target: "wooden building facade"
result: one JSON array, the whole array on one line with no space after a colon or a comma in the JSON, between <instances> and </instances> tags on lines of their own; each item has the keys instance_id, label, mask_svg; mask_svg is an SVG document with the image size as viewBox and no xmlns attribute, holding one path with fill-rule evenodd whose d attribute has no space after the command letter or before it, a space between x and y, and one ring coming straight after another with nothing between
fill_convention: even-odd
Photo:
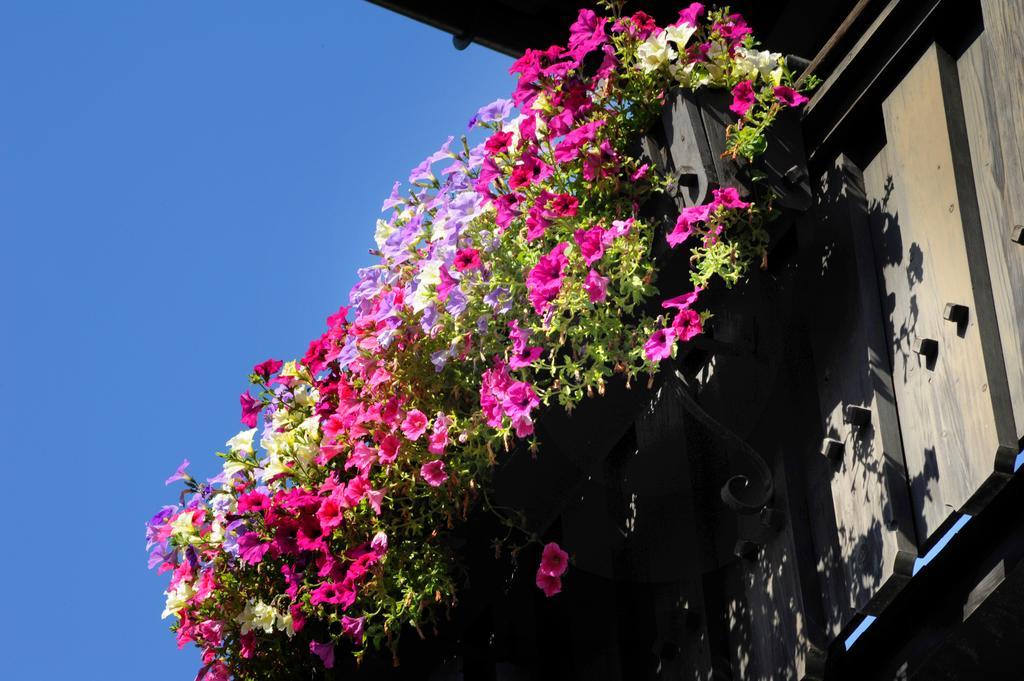
<instances>
[{"instance_id":1,"label":"wooden building facade","mask_svg":"<svg viewBox=\"0 0 1024 681\"><path fill-rule=\"evenodd\" d=\"M799 153L799 167L775 169L790 184L791 212L774 233L768 269L756 272L719 307L705 337L650 391L616 391L567 417L553 415L541 424L542 455L511 458L498 479L501 501L523 509L533 529L565 545L575 560L562 595L545 601L525 575L483 541L487 520L465 531L471 579L452 633L412 647L393 677L451 679L725 680L824 679L991 679L1024 677L1024 480L1015 475L1024 451L1024 0L781 0L729 3L746 16L768 48L805 58L823 81L792 130L786 158ZM473 41L512 54L561 41L578 4L553 0L501 0L491 3L373 0L452 33L457 47ZM722 169L696 158L684 101L647 149L672 167L697 166L708 187L723 182ZM701 108L702 144L714 149L714 118ZM660 17L673 15L670 2L634 3ZM386 672L370 663L363 672L380 679Z\"/></svg>"}]
</instances>

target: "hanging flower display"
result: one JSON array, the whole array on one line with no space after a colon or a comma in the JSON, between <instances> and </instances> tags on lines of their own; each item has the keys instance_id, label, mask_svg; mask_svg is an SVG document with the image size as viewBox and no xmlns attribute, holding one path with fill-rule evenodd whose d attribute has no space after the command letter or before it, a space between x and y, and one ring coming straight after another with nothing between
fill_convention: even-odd
<instances>
[{"instance_id":1,"label":"hanging flower display","mask_svg":"<svg viewBox=\"0 0 1024 681\"><path fill-rule=\"evenodd\" d=\"M146 526L151 567L170 572L164 617L172 617L179 646L193 641L203 652L199 679L270 679L316 667L331 668L340 654L361 656L367 648L396 647L403 629L432 626L455 601L459 555L445 536L476 507L487 507L493 465L518 442L538 452L534 425L544 408L572 408L619 373L629 382L652 374L702 329L710 311L700 309L701 292L718 278L730 286L766 254L768 206L727 187L714 190L708 203L685 208L672 225L643 219L640 207L668 183L655 167L627 151L658 117L668 90L714 88L731 93L736 122L728 128L728 155L749 160L766 150L766 130L780 111L806 102L780 55L760 50L741 16L692 3L667 27L641 12L626 16L608 4L609 18L582 9L565 45L527 51L510 69L519 79L511 98L484 106L469 124L488 133L481 145L451 138L412 171L405 190L396 182L375 229L377 263L360 271L347 305L327 318L327 329L298 361L263 361L248 376L253 388L240 395L243 430L226 442L221 474L203 483L190 477L186 461L169 480L186 484L181 504L164 507ZM655 239L689 251L692 287L685 291L658 291ZM571 585L571 555L549 542L536 569L536 585L550 598Z\"/></svg>"}]
</instances>

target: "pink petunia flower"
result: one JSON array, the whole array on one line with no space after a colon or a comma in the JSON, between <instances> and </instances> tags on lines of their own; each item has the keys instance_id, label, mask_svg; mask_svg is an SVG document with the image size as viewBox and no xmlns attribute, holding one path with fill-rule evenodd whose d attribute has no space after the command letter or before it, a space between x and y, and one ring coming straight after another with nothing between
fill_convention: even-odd
<instances>
[{"instance_id":1,"label":"pink petunia flower","mask_svg":"<svg viewBox=\"0 0 1024 681\"><path fill-rule=\"evenodd\" d=\"M775 86L773 91L777 99L784 104L790 107L797 107L809 101L806 97L790 87L784 86Z\"/></svg>"},{"instance_id":2,"label":"pink petunia flower","mask_svg":"<svg viewBox=\"0 0 1024 681\"><path fill-rule=\"evenodd\" d=\"M386 554L388 547L388 537L386 533L382 531L378 531L371 540L371 548L380 555Z\"/></svg>"},{"instance_id":3,"label":"pink petunia flower","mask_svg":"<svg viewBox=\"0 0 1024 681\"><path fill-rule=\"evenodd\" d=\"M240 402L242 411L241 422L249 428L256 428L258 416L263 406L261 402L255 399L247 391L240 394Z\"/></svg>"},{"instance_id":4,"label":"pink petunia flower","mask_svg":"<svg viewBox=\"0 0 1024 681\"><path fill-rule=\"evenodd\" d=\"M270 376L280 370L283 365L283 362L279 360L269 359L261 363L254 366L252 372L254 374L258 375L265 381L269 380Z\"/></svg>"},{"instance_id":5,"label":"pink petunia flower","mask_svg":"<svg viewBox=\"0 0 1024 681\"><path fill-rule=\"evenodd\" d=\"M713 190L712 212L718 206L728 209L743 209L748 208L751 204L740 199L738 190L732 187L726 187Z\"/></svg>"},{"instance_id":6,"label":"pink petunia flower","mask_svg":"<svg viewBox=\"0 0 1024 681\"><path fill-rule=\"evenodd\" d=\"M432 432L428 439L428 451L434 454L442 454L448 442L448 429L451 422L447 416L439 412L435 418Z\"/></svg>"},{"instance_id":7,"label":"pink petunia flower","mask_svg":"<svg viewBox=\"0 0 1024 681\"><path fill-rule=\"evenodd\" d=\"M546 597L551 597L561 592L561 577L550 575L538 570L535 580L536 585L543 591Z\"/></svg>"},{"instance_id":8,"label":"pink petunia flower","mask_svg":"<svg viewBox=\"0 0 1024 681\"><path fill-rule=\"evenodd\" d=\"M595 270L591 269L585 279L584 286L588 294L590 301L595 303L603 301L607 296L607 287L609 282L609 278L598 274Z\"/></svg>"},{"instance_id":9,"label":"pink petunia flower","mask_svg":"<svg viewBox=\"0 0 1024 681\"><path fill-rule=\"evenodd\" d=\"M500 153L504 153L508 148L514 135L510 132L502 132L495 132L485 141L485 151L492 156Z\"/></svg>"},{"instance_id":10,"label":"pink petunia flower","mask_svg":"<svg viewBox=\"0 0 1024 681\"><path fill-rule=\"evenodd\" d=\"M448 478L445 468L444 462L440 460L434 460L422 465L420 471L421 475L428 485L435 487L442 485Z\"/></svg>"},{"instance_id":11,"label":"pink petunia flower","mask_svg":"<svg viewBox=\"0 0 1024 681\"><path fill-rule=\"evenodd\" d=\"M666 234L666 239L670 246L674 247L686 241L693 233L691 222L685 214L680 214L672 231Z\"/></svg>"},{"instance_id":12,"label":"pink petunia flower","mask_svg":"<svg viewBox=\"0 0 1024 681\"><path fill-rule=\"evenodd\" d=\"M680 10L677 25L685 23L697 28L699 17L704 13L704 5L698 2L692 2L687 8Z\"/></svg>"},{"instance_id":13,"label":"pink petunia flower","mask_svg":"<svg viewBox=\"0 0 1024 681\"><path fill-rule=\"evenodd\" d=\"M545 212L545 216L551 219L573 217L577 214L579 203L578 199L568 194L561 193L552 196L548 202Z\"/></svg>"},{"instance_id":14,"label":"pink petunia flower","mask_svg":"<svg viewBox=\"0 0 1024 681\"><path fill-rule=\"evenodd\" d=\"M316 514L324 534L328 534L335 528L341 525L343 518L343 512L344 508L341 500L333 495L331 495L322 501L320 506Z\"/></svg>"},{"instance_id":15,"label":"pink petunia flower","mask_svg":"<svg viewBox=\"0 0 1024 681\"><path fill-rule=\"evenodd\" d=\"M454 265L455 269L459 272L478 269L481 265L480 255L478 250L473 248L465 248L458 251L455 256Z\"/></svg>"},{"instance_id":16,"label":"pink petunia flower","mask_svg":"<svg viewBox=\"0 0 1024 681\"><path fill-rule=\"evenodd\" d=\"M238 542L239 556L247 563L251 565L255 565L261 562L264 556L270 548L271 544L264 542L256 532L247 532L239 537Z\"/></svg>"},{"instance_id":17,"label":"pink petunia flower","mask_svg":"<svg viewBox=\"0 0 1024 681\"><path fill-rule=\"evenodd\" d=\"M678 338L682 343L690 340L701 333L703 329L700 315L695 311L691 309L681 309L673 321L673 327L676 331Z\"/></svg>"},{"instance_id":18,"label":"pink petunia flower","mask_svg":"<svg viewBox=\"0 0 1024 681\"><path fill-rule=\"evenodd\" d=\"M389 434L382 439L379 445L379 450L378 457L381 462L387 464L393 463L397 457L400 445L400 441L396 436Z\"/></svg>"},{"instance_id":19,"label":"pink petunia flower","mask_svg":"<svg viewBox=\"0 0 1024 681\"><path fill-rule=\"evenodd\" d=\"M670 327L656 330L644 346L645 356L651 361L658 362L670 357L675 344L677 333L674 327Z\"/></svg>"},{"instance_id":20,"label":"pink petunia flower","mask_svg":"<svg viewBox=\"0 0 1024 681\"><path fill-rule=\"evenodd\" d=\"M378 517L381 513L381 505L385 496L385 490L375 490L371 489L366 492L366 498L370 505L370 506Z\"/></svg>"},{"instance_id":21,"label":"pink petunia flower","mask_svg":"<svg viewBox=\"0 0 1024 681\"><path fill-rule=\"evenodd\" d=\"M201 676L197 677L198 681L230 681L231 677L231 673L229 668L223 661L216 661L204 672L200 672Z\"/></svg>"},{"instance_id":22,"label":"pink petunia flower","mask_svg":"<svg viewBox=\"0 0 1024 681\"><path fill-rule=\"evenodd\" d=\"M745 116L756 100L756 94L755 94L750 80L745 80L737 84L732 91L733 101L729 109L740 116Z\"/></svg>"},{"instance_id":23,"label":"pink petunia flower","mask_svg":"<svg viewBox=\"0 0 1024 681\"><path fill-rule=\"evenodd\" d=\"M541 256L537 264L528 273L526 281L529 297L537 314L543 314L558 295L561 290L563 273L568 261L565 252L569 243L563 242L555 246L547 255Z\"/></svg>"},{"instance_id":24,"label":"pink petunia flower","mask_svg":"<svg viewBox=\"0 0 1024 681\"><path fill-rule=\"evenodd\" d=\"M324 540L324 533L319 520L314 516L310 515L303 518L300 522L296 532L296 543L299 549L306 551L321 551L327 549Z\"/></svg>"},{"instance_id":25,"label":"pink petunia flower","mask_svg":"<svg viewBox=\"0 0 1024 681\"><path fill-rule=\"evenodd\" d=\"M660 304L663 309L675 309L679 310L688 309L695 303L702 289L698 287L694 290L664 301Z\"/></svg>"},{"instance_id":26,"label":"pink petunia flower","mask_svg":"<svg viewBox=\"0 0 1024 681\"><path fill-rule=\"evenodd\" d=\"M340 582L324 582L312 592L310 602L313 606L323 603L335 605L339 605L344 610L351 606L355 601L357 594L354 584L349 580L344 580Z\"/></svg>"},{"instance_id":27,"label":"pink petunia flower","mask_svg":"<svg viewBox=\"0 0 1024 681\"><path fill-rule=\"evenodd\" d=\"M509 361L509 367L514 370L524 368L529 366L539 359L543 352L543 348L538 346L525 346L517 351L514 346Z\"/></svg>"},{"instance_id":28,"label":"pink petunia flower","mask_svg":"<svg viewBox=\"0 0 1024 681\"><path fill-rule=\"evenodd\" d=\"M601 226L595 226L589 229L580 229L575 231L574 237L584 261L588 266L592 264L603 256L605 243L604 239L605 231Z\"/></svg>"},{"instance_id":29,"label":"pink petunia flower","mask_svg":"<svg viewBox=\"0 0 1024 681\"><path fill-rule=\"evenodd\" d=\"M270 509L270 499L265 494L254 491L239 495L237 503L237 510L240 513L253 512L263 512Z\"/></svg>"},{"instance_id":30,"label":"pink petunia flower","mask_svg":"<svg viewBox=\"0 0 1024 681\"><path fill-rule=\"evenodd\" d=\"M253 657L255 650L255 646L256 640L254 631L250 631L242 635L239 640L241 657L248 659Z\"/></svg>"},{"instance_id":31,"label":"pink petunia flower","mask_svg":"<svg viewBox=\"0 0 1024 681\"><path fill-rule=\"evenodd\" d=\"M502 406L505 412L509 417L514 418L520 415L524 415L529 416L532 410L541 403L533 387L528 383L521 381L516 381L508 389L504 400Z\"/></svg>"},{"instance_id":32,"label":"pink petunia flower","mask_svg":"<svg viewBox=\"0 0 1024 681\"><path fill-rule=\"evenodd\" d=\"M512 423L515 433L518 438L526 438L534 433L534 424L532 418L527 414L519 414L512 418Z\"/></svg>"},{"instance_id":33,"label":"pink petunia flower","mask_svg":"<svg viewBox=\"0 0 1024 681\"><path fill-rule=\"evenodd\" d=\"M600 120L588 123L568 133L556 146L554 152L555 160L559 163L567 163L579 157L581 150L585 143L592 141L595 139L597 129L604 125L605 121Z\"/></svg>"},{"instance_id":34,"label":"pink petunia flower","mask_svg":"<svg viewBox=\"0 0 1024 681\"><path fill-rule=\"evenodd\" d=\"M416 441L425 433L429 424L429 421L424 413L417 409L412 409L406 416L401 426L402 433L411 441Z\"/></svg>"},{"instance_id":35,"label":"pink petunia flower","mask_svg":"<svg viewBox=\"0 0 1024 681\"><path fill-rule=\"evenodd\" d=\"M320 643L314 640L310 640L310 649L311 653L319 656L325 668L329 669L333 668L335 661L335 649L333 643Z\"/></svg>"},{"instance_id":36,"label":"pink petunia flower","mask_svg":"<svg viewBox=\"0 0 1024 681\"><path fill-rule=\"evenodd\" d=\"M562 576L566 571L568 567L569 554L562 549L556 542L549 542L543 548L539 570L544 573L551 576L558 577Z\"/></svg>"},{"instance_id":37,"label":"pink petunia flower","mask_svg":"<svg viewBox=\"0 0 1024 681\"><path fill-rule=\"evenodd\" d=\"M342 634L353 640L357 644L361 644L363 639L364 626L365 622L365 617L361 617L355 618L343 615L341 619Z\"/></svg>"}]
</instances>

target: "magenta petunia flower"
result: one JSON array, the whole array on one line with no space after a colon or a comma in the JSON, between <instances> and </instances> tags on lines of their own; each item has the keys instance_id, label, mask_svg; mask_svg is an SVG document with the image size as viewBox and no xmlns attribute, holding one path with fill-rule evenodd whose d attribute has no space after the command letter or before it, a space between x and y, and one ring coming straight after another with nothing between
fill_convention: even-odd
<instances>
[{"instance_id":1,"label":"magenta petunia flower","mask_svg":"<svg viewBox=\"0 0 1024 681\"><path fill-rule=\"evenodd\" d=\"M679 310L688 309L695 303L702 289L698 287L694 290L666 300L661 303L662 309L675 309Z\"/></svg>"},{"instance_id":2,"label":"magenta petunia flower","mask_svg":"<svg viewBox=\"0 0 1024 681\"><path fill-rule=\"evenodd\" d=\"M210 667L200 671L200 676L197 676L197 681L231 681L231 673L229 668L223 661L216 661Z\"/></svg>"},{"instance_id":3,"label":"magenta petunia flower","mask_svg":"<svg viewBox=\"0 0 1024 681\"><path fill-rule=\"evenodd\" d=\"M379 460L383 463L388 464L392 463L396 460L400 445L400 441L396 436L389 434L382 439L379 445Z\"/></svg>"},{"instance_id":4,"label":"magenta petunia flower","mask_svg":"<svg viewBox=\"0 0 1024 681\"><path fill-rule=\"evenodd\" d=\"M507 151L511 142L513 135L511 132L506 132L500 131L492 134L485 143L485 151L492 156Z\"/></svg>"},{"instance_id":5,"label":"magenta petunia flower","mask_svg":"<svg viewBox=\"0 0 1024 681\"><path fill-rule=\"evenodd\" d=\"M377 459L377 451L366 444L364 441L360 440L354 446L348 456L344 466L347 469L354 467L362 473L368 472Z\"/></svg>"},{"instance_id":6,"label":"magenta petunia flower","mask_svg":"<svg viewBox=\"0 0 1024 681\"><path fill-rule=\"evenodd\" d=\"M577 214L579 203L578 199L568 194L561 193L550 196L549 202L547 200L546 216L550 219L573 217Z\"/></svg>"},{"instance_id":7,"label":"magenta petunia flower","mask_svg":"<svg viewBox=\"0 0 1024 681\"><path fill-rule=\"evenodd\" d=\"M732 14L727 17L727 21L723 23L715 23L712 28L713 31L717 32L724 38L734 43L738 43L747 35L751 34L752 30L740 14Z\"/></svg>"},{"instance_id":8,"label":"magenta petunia flower","mask_svg":"<svg viewBox=\"0 0 1024 681\"><path fill-rule=\"evenodd\" d=\"M787 86L777 86L772 90L778 100L790 107L796 107L806 103L809 99L792 88Z\"/></svg>"},{"instance_id":9,"label":"magenta petunia flower","mask_svg":"<svg viewBox=\"0 0 1024 681\"><path fill-rule=\"evenodd\" d=\"M432 432L428 439L428 451L438 455L442 454L448 442L448 428L450 424L450 419L443 414L439 412L435 418Z\"/></svg>"},{"instance_id":10,"label":"magenta petunia flower","mask_svg":"<svg viewBox=\"0 0 1024 681\"><path fill-rule=\"evenodd\" d=\"M607 40L605 29L607 18L598 16L592 9L580 9L576 20L570 27L570 36L568 45L574 59L578 60L583 58L586 54L599 47Z\"/></svg>"},{"instance_id":11,"label":"magenta petunia flower","mask_svg":"<svg viewBox=\"0 0 1024 681\"><path fill-rule=\"evenodd\" d=\"M363 639L364 626L365 622L365 617L361 617L355 618L343 615L341 619L342 634L353 640L357 644L361 644Z\"/></svg>"},{"instance_id":12,"label":"magenta petunia flower","mask_svg":"<svg viewBox=\"0 0 1024 681\"><path fill-rule=\"evenodd\" d=\"M693 233L691 222L685 214L680 214L672 231L666 234L666 239L670 246L674 247L686 241Z\"/></svg>"},{"instance_id":13,"label":"magenta petunia flower","mask_svg":"<svg viewBox=\"0 0 1024 681\"><path fill-rule=\"evenodd\" d=\"M698 2L693 2L686 8L679 12L679 18L676 25L686 23L694 27L697 27L699 18L704 12L704 5Z\"/></svg>"},{"instance_id":14,"label":"magenta petunia flower","mask_svg":"<svg viewBox=\"0 0 1024 681\"><path fill-rule=\"evenodd\" d=\"M682 343L690 340L702 332L702 324L700 316L697 312L691 309L681 309L673 321L673 327L676 331L678 338Z\"/></svg>"},{"instance_id":15,"label":"magenta petunia flower","mask_svg":"<svg viewBox=\"0 0 1024 681\"><path fill-rule=\"evenodd\" d=\"M344 610L351 606L354 602L357 595L354 584L351 580L344 580L339 582L331 581L324 582L311 593L310 603L313 605L324 603L338 605Z\"/></svg>"},{"instance_id":16,"label":"magenta petunia flower","mask_svg":"<svg viewBox=\"0 0 1024 681\"><path fill-rule=\"evenodd\" d=\"M756 100L756 94L755 94L750 80L745 80L737 84L732 91L733 101L729 109L740 116L745 116Z\"/></svg>"},{"instance_id":17,"label":"magenta petunia flower","mask_svg":"<svg viewBox=\"0 0 1024 681\"><path fill-rule=\"evenodd\" d=\"M513 348L509 361L509 367L514 370L527 367L539 359L543 352L543 348L536 346L525 346L517 351Z\"/></svg>"},{"instance_id":18,"label":"magenta petunia flower","mask_svg":"<svg viewBox=\"0 0 1024 681\"><path fill-rule=\"evenodd\" d=\"M748 208L751 204L740 199L738 190L732 187L726 187L713 190L712 212L718 206L728 209L743 209Z\"/></svg>"},{"instance_id":19,"label":"magenta petunia flower","mask_svg":"<svg viewBox=\"0 0 1024 681\"><path fill-rule=\"evenodd\" d=\"M247 391L240 394L240 402L242 410L241 422L249 428L256 428L258 416L262 408L262 403L255 399Z\"/></svg>"},{"instance_id":20,"label":"magenta petunia flower","mask_svg":"<svg viewBox=\"0 0 1024 681\"><path fill-rule=\"evenodd\" d=\"M319 656L325 668L329 669L333 668L335 661L335 649L333 643L320 643L314 640L310 640L310 649L311 653Z\"/></svg>"},{"instance_id":21,"label":"magenta petunia flower","mask_svg":"<svg viewBox=\"0 0 1024 681\"><path fill-rule=\"evenodd\" d=\"M247 532L239 537L238 541L239 555L243 560L251 565L255 565L261 562L264 556L270 548L270 543L263 542L259 535L255 532Z\"/></svg>"},{"instance_id":22,"label":"magenta petunia flower","mask_svg":"<svg viewBox=\"0 0 1024 681\"><path fill-rule=\"evenodd\" d=\"M545 574L556 577L560 577L566 572L568 565L569 554L562 549L556 542L549 542L543 548L539 570Z\"/></svg>"},{"instance_id":23,"label":"magenta petunia flower","mask_svg":"<svg viewBox=\"0 0 1024 681\"><path fill-rule=\"evenodd\" d=\"M536 584L544 593L549 598L561 592L561 577L547 574L538 569L535 580Z\"/></svg>"},{"instance_id":24,"label":"magenta petunia flower","mask_svg":"<svg viewBox=\"0 0 1024 681\"><path fill-rule=\"evenodd\" d=\"M239 513L254 512L262 512L270 509L270 499L264 493L254 491L239 495L237 503L237 510Z\"/></svg>"},{"instance_id":25,"label":"magenta petunia flower","mask_svg":"<svg viewBox=\"0 0 1024 681\"><path fill-rule=\"evenodd\" d=\"M677 331L672 327L656 330L644 346L645 356L651 361L658 362L670 357L675 344Z\"/></svg>"},{"instance_id":26,"label":"magenta petunia flower","mask_svg":"<svg viewBox=\"0 0 1024 681\"><path fill-rule=\"evenodd\" d=\"M528 383L521 381L516 381L508 389L504 400L502 406L506 414L513 419L522 415L529 416L532 410L540 405L540 401L533 387Z\"/></svg>"},{"instance_id":27,"label":"magenta petunia flower","mask_svg":"<svg viewBox=\"0 0 1024 681\"><path fill-rule=\"evenodd\" d=\"M435 460L422 465L420 471L421 475L428 484L433 487L437 487L443 484L449 478L445 471L445 465L443 461Z\"/></svg>"},{"instance_id":28,"label":"magenta petunia flower","mask_svg":"<svg viewBox=\"0 0 1024 681\"><path fill-rule=\"evenodd\" d=\"M324 534L328 534L334 529L342 524L344 507L340 499L332 495L322 501L316 515L319 521Z\"/></svg>"},{"instance_id":29,"label":"magenta petunia flower","mask_svg":"<svg viewBox=\"0 0 1024 681\"><path fill-rule=\"evenodd\" d=\"M584 286L588 294L590 301L595 303L605 300L607 293L607 288L610 278L600 275L593 269L589 271L584 283Z\"/></svg>"},{"instance_id":30,"label":"magenta petunia flower","mask_svg":"<svg viewBox=\"0 0 1024 681\"><path fill-rule=\"evenodd\" d=\"M411 441L416 441L425 433L429 424L429 421L424 413L416 408L408 412L401 426L402 433Z\"/></svg>"},{"instance_id":31,"label":"magenta petunia flower","mask_svg":"<svg viewBox=\"0 0 1024 681\"><path fill-rule=\"evenodd\" d=\"M324 541L323 530L318 519L314 516L305 516L299 523L296 534L296 541L298 548L307 551L320 551L326 548Z\"/></svg>"},{"instance_id":32,"label":"magenta petunia flower","mask_svg":"<svg viewBox=\"0 0 1024 681\"><path fill-rule=\"evenodd\" d=\"M246 659L250 658L254 655L256 639L254 632L250 630L245 634L242 635L239 640L241 657Z\"/></svg>"},{"instance_id":33,"label":"magenta petunia flower","mask_svg":"<svg viewBox=\"0 0 1024 681\"><path fill-rule=\"evenodd\" d=\"M529 211L526 222L526 237L527 241L533 241L543 236L547 228L551 222L543 216L543 210L538 210L536 206Z\"/></svg>"},{"instance_id":34,"label":"magenta petunia flower","mask_svg":"<svg viewBox=\"0 0 1024 681\"><path fill-rule=\"evenodd\" d=\"M269 359L261 363L254 366L252 372L253 373L259 376L265 381L269 380L270 376L280 370L283 366L283 362L279 360Z\"/></svg>"},{"instance_id":35,"label":"magenta petunia flower","mask_svg":"<svg viewBox=\"0 0 1024 681\"><path fill-rule=\"evenodd\" d=\"M548 254L541 257L536 265L529 272L526 281L529 297L537 314L543 314L558 295L561 290L563 273L568 261L565 251L568 247L568 243L562 242L553 248Z\"/></svg>"},{"instance_id":36,"label":"magenta petunia flower","mask_svg":"<svg viewBox=\"0 0 1024 681\"><path fill-rule=\"evenodd\" d=\"M604 254L605 240L604 242L605 230L600 226L595 226L589 229L579 229L575 231L574 237L585 263L589 266L601 258Z\"/></svg>"},{"instance_id":37,"label":"magenta petunia flower","mask_svg":"<svg viewBox=\"0 0 1024 681\"><path fill-rule=\"evenodd\" d=\"M481 262L478 250L473 248L465 248L457 251L454 261L454 266L457 271L475 270L481 266Z\"/></svg>"},{"instance_id":38,"label":"magenta petunia flower","mask_svg":"<svg viewBox=\"0 0 1024 681\"><path fill-rule=\"evenodd\" d=\"M512 424L517 438L526 438L534 433L534 424L532 418L527 414L519 414L512 418Z\"/></svg>"},{"instance_id":39,"label":"magenta petunia flower","mask_svg":"<svg viewBox=\"0 0 1024 681\"><path fill-rule=\"evenodd\" d=\"M573 130L566 135L563 140L556 145L554 152L555 160L559 163L567 163L579 157L582 148L586 143L594 140L596 135L596 130L603 125L606 121L600 120L588 123Z\"/></svg>"}]
</instances>

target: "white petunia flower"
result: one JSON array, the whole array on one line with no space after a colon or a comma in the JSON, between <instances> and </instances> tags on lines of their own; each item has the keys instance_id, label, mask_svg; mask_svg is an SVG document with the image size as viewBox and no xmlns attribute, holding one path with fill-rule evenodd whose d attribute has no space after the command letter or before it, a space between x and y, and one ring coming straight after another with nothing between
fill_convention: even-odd
<instances>
[{"instance_id":1,"label":"white petunia flower","mask_svg":"<svg viewBox=\"0 0 1024 681\"><path fill-rule=\"evenodd\" d=\"M669 26L664 31L667 41L675 43L678 49L682 50L686 45L697 29L688 23L676 26Z\"/></svg>"},{"instance_id":2,"label":"white petunia flower","mask_svg":"<svg viewBox=\"0 0 1024 681\"><path fill-rule=\"evenodd\" d=\"M668 45L667 32L663 31L651 36L638 47L637 54L640 69L646 73L654 72L676 58L676 52Z\"/></svg>"},{"instance_id":3,"label":"white petunia flower","mask_svg":"<svg viewBox=\"0 0 1024 681\"><path fill-rule=\"evenodd\" d=\"M175 588L166 592L166 599L165 608L160 618L164 619L170 615L177 615L179 611L187 605L187 601L194 596L196 592L191 583L184 579L179 581Z\"/></svg>"},{"instance_id":4,"label":"white petunia flower","mask_svg":"<svg viewBox=\"0 0 1024 681\"><path fill-rule=\"evenodd\" d=\"M383 248L388 238L396 231L395 228L383 219L378 219L376 222L376 228L374 238L379 250Z\"/></svg>"},{"instance_id":5,"label":"white petunia flower","mask_svg":"<svg viewBox=\"0 0 1024 681\"><path fill-rule=\"evenodd\" d=\"M251 454L253 451L253 446L252 444L256 429L252 429L240 431L237 435L228 440L226 444L232 453L240 453Z\"/></svg>"}]
</instances>

